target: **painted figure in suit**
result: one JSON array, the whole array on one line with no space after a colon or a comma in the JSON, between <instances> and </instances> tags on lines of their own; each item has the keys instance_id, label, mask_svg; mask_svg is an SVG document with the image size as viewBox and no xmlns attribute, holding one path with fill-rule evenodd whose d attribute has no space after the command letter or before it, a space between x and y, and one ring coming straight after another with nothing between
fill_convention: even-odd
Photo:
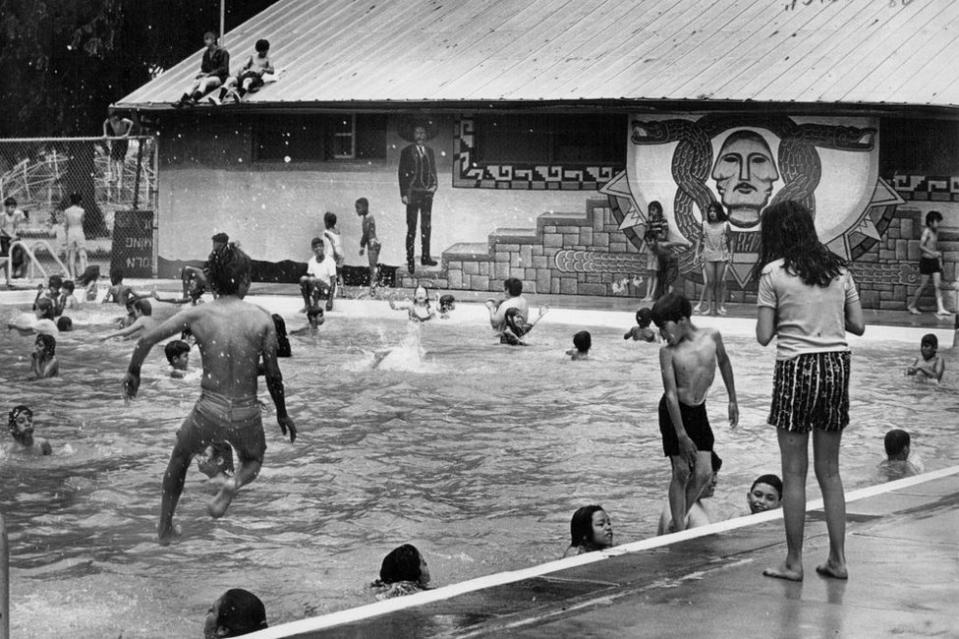
<instances>
[{"instance_id":1,"label":"painted figure in suit","mask_svg":"<svg viewBox=\"0 0 959 639\"><path fill-rule=\"evenodd\" d=\"M414 142L401 150L398 174L402 202L406 205L407 223L406 248L408 269L411 275L414 271L414 252L417 221L419 215L422 251L420 264L434 267L437 263L430 255L431 216L433 197L438 185L434 151L425 144L427 133L424 125L416 125L413 131Z\"/></svg>"}]
</instances>

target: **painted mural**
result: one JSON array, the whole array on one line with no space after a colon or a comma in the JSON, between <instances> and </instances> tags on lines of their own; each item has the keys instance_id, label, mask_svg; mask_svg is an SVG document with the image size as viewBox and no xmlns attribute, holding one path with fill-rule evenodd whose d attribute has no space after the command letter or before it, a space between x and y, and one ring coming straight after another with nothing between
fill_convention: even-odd
<instances>
[{"instance_id":1,"label":"painted mural","mask_svg":"<svg viewBox=\"0 0 959 639\"><path fill-rule=\"evenodd\" d=\"M722 202L730 220L734 250L730 271L740 288L749 285L758 255L759 232L763 211L771 204L788 199L799 200L813 212L820 238L836 253L852 261L869 251L881 238L903 199L878 174L878 121L873 118L820 118L754 114L664 115L643 114L630 119L627 167L599 190L607 195L620 229L638 250L644 250L642 239L647 223L646 212L650 201L659 201L663 206L671 240L691 246L699 239L704 212L711 201ZM699 279L689 250L678 249L681 271L694 281Z\"/></svg>"}]
</instances>

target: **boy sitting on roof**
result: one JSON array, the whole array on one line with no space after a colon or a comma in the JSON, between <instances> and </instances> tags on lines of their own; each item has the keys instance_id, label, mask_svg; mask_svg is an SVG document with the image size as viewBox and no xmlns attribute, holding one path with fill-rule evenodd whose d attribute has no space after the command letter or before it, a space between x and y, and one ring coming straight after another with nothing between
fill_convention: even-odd
<instances>
[{"instance_id":1,"label":"boy sitting on roof","mask_svg":"<svg viewBox=\"0 0 959 639\"><path fill-rule=\"evenodd\" d=\"M229 75L229 54L226 49L218 46L217 37L213 32L207 31L203 37L206 48L203 54L200 73L196 76L195 81L189 92L184 93L180 100L173 105L176 107L194 105L205 95L225 83Z\"/></svg>"},{"instance_id":2,"label":"boy sitting on roof","mask_svg":"<svg viewBox=\"0 0 959 639\"><path fill-rule=\"evenodd\" d=\"M275 74L275 70L268 56L270 45L266 39L259 39L255 45L255 54L250 56L247 62L240 68L235 77L229 77L217 96L209 96L209 101L214 104L219 104L229 96L238 104L247 93L257 91L264 83L264 74Z\"/></svg>"}]
</instances>

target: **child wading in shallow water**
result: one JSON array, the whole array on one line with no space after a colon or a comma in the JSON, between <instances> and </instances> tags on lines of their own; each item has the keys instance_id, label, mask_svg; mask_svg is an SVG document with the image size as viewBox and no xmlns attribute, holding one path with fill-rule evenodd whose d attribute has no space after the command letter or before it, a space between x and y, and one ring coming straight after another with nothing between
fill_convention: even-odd
<instances>
[{"instance_id":1,"label":"child wading in shallow water","mask_svg":"<svg viewBox=\"0 0 959 639\"><path fill-rule=\"evenodd\" d=\"M705 400L718 366L728 395L728 415L731 429L737 426L739 413L732 368L720 334L716 329L695 327L690 320L691 308L689 300L682 295L671 293L659 299L652 309L653 319L666 343L660 350L660 363L665 391L659 405L659 422L664 454L671 460L672 478L669 488L669 501L673 526L670 532L684 530L688 513L712 478L712 456L714 437L707 415Z\"/></svg>"},{"instance_id":2,"label":"child wading in shallow water","mask_svg":"<svg viewBox=\"0 0 959 639\"><path fill-rule=\"evenodd\" d=\"M27 379L34 380L58 376L58 361L55 355L56 345L56 339L51 335L45 334L41 334L36 336L35 345L35 351L31 355L31 376Z\"/></svg>"},{"instance_id":3,"label":"child wading in shallow water","mask_svg":"<svg viewBox=\"0 0 959 639\"><path fill-rule=\"evenodd\" d=\"M629 330L624 335L624 340L644 341L650 343L655 342L657 338L656 333L650 326L652 319L652 313L650 308L641 308L636 313L636 319L637 325Z\"/></svg>"},{"instance_id":4,"label":"child wading in shallow water","mask_svg":"<svg viewBox=\"0 0 959 639\"><path fill-rule=\"evenodd\" d=\"M583 360L588 359L591 346L591 334L587 331L580 331L573 335L573 341L574 349L566 351L566 355L570 356L572 361Z\"/></svg>"},{"instance_id":5,"label":"child wading in shallow water","mask_svg":"<svg viewBox=\"0 0 959 639\"><path fill-rule=\"evenodd\" d=\"M429 299L429 294L425 286L419 284L415 289L412 301L405 301L397 303L393 300L389 300L390 308L394 310L406 310L410 321L417 322L424 322L432 319L437 315L431 307Z\"/></svg>"},{"instance_id":6,"label":"child wading in shallow water","mask_svg":"<svg viewBox=\"0 0 959 639\"><path fill-rule=\"evenodd\" d=\"M760 263L762 267L757 298L758 312L756 331L757 341L764 346L777 336L777 354L772 401L768 422L776 427L782 462L783 505L787 552L784 562L763 572L767 576L795 581L803 580L803 541L806 505L805 485L808 468L808 439L812 430L815 473L822 493L829 541L828 561L815 568L820 575L841 579L848 578L844 549L845 525L845 498L839 470L839 452L842 432L849 422L849 396L850 354L845 332L861 335L865 328L858 292L844 261L819 242L811 213L798 202L786 201L769 206L762 217Z\"/></svg>"},{"instance_id":7,"label":"child wading in shallow water","mask_svg":"<svg viewBox=\"0 0 959 639\"><path fill-rule=\"evenodd\" d=\"M937 382L941 381L945 368L945 361L937 354L938 346L938 339L935 334L930 333L923 336L921 340L921 357L916 359L911 366L907 367L906 374L910 376L914 376L918 379L930 379Z\"/></svg>"}]
</instances>

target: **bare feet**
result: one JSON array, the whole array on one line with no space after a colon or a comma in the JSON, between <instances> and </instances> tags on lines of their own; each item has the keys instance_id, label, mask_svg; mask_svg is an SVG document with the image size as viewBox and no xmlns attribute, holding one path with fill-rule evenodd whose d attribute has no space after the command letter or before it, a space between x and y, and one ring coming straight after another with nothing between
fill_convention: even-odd
<instances>
[{"instance_id":1,"label":"bare feet","mask_svg":"<svg viewBox=\"0 0 959 639\"><path fill-rule=\"evenodd\" d=\"M225 482L217 495L208 505L208 514L214 518L220 518L225 514L228 508L238 491L235 479L231 479Z\"/></svg>"},{"instance_id":2,"label":"bare feet","mask_svg":"<svg viewBox=\"0 0 959 639\"><path fill-rule=\"evenodd\" d=\"M829 561L816 567L816 572L823 577L844 580L848 579L848 573L845 566L834 566Z\"/></svg>"},{"instance_id":3,"label":"bare feet","mask_svg":"<svg viewBox=\"0 0 959 639\"><path fill-rule=\"evenodd\" d=\"M796 570L790 568L784 563L778 567L765 569L762 574L768 577L782 579L790 581L801 582L803 579L803 573L802 569Z\"/></svg>"},{"instance_id":4,"label":"bare feet","mask_svg":"<svg viewBox=\"0 0 959 639\"><path fill-rule=\"evenodd\" d=\"M182 530L179 525L175 525L171 522L167 525L161 524L158 528L158 543L163 546L168 546L175 539L179 538L182 534Z\"/></svg>"}]
</instances>

